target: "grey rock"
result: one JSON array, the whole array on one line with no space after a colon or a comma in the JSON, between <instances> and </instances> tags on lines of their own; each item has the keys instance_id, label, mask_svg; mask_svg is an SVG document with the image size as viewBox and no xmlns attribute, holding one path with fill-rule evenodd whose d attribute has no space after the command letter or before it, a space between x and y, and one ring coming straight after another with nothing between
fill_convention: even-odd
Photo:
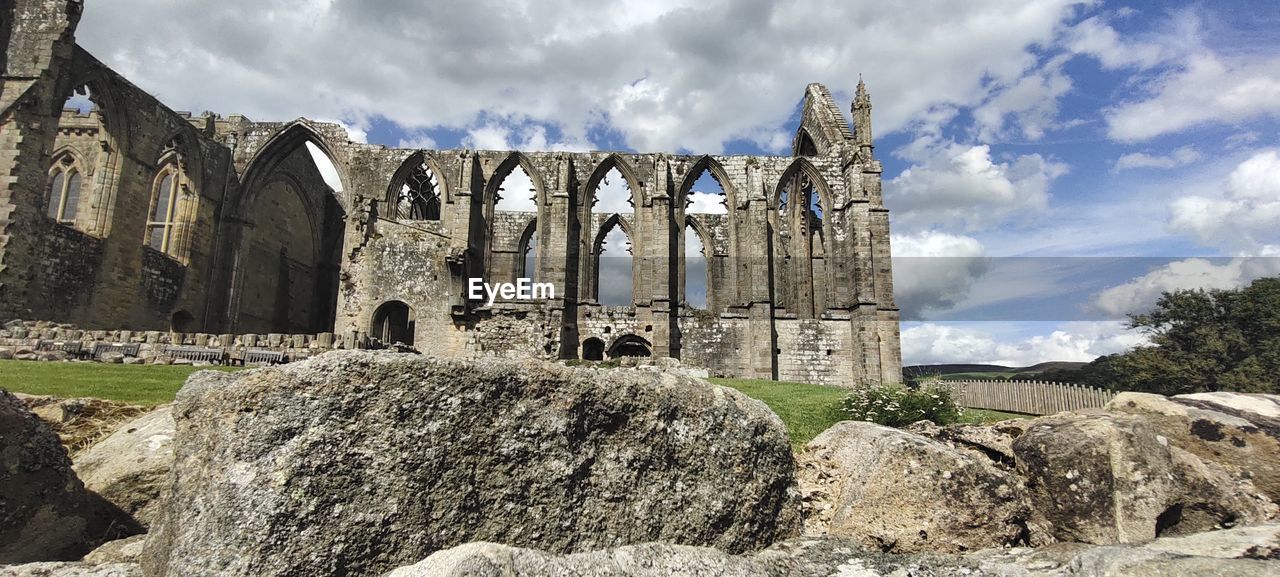
<instances>
[{"instance_id":1,"label":"grey rock","mask_svg":"<svg viewBox=\"0 0 1280 577\"><path fill-rule=\"evenodd\" d=\"M0 577L143 577L143 572L137 564L115 563L98 565L81 563L55 563L45 562L11 566L0 566Z\"/></svg>"},{"instance_id":2,"label":"grey rock","mask_svg":"<svg viewBox=\"0 0 1280 577\"><path fill-rule=\"evenodd\" d=\"M13 349L4 347L0 347L0 360L12 360L14 357L14 353Z\"/></svg>"},{"instance_id":3,"label":"grey rock","mask_svg":"<svg viewBox=\"0 0 1280 577\"><path fill-rule=\"evenodd\" d=\"M100 355L99 360L104 363L113 364L122 364L125 358L124 354L116 352L108 352Z\"/></svg>"},{"instance_id":4,"label":"grey rock","mask_svg":"<svg viewBox=\"0 0 1280 577\"><path fill-rule=\"evenodd\" d=\"M1039 418L1029 423L1027 431L1013 443L1018 471L1027 481L1035 510L1048 522L1056 539L1096 544L1127 543L1148 540L1162 534L1180 534L1264 520L1275 514L1275 507L1246 482L1236 483L1219 468L1173 447L1141 417L1100 411L1084 411Z\"/></svg>"},{"instance_id":5,"label":"grey rock","mask_svg":"<svg viewBox=\"0 0 1280 577\"><path fill-rule=\"evenodd\" d=\"M1078 544L1059 544L1039 549L992 549L962 555L920 554L887 554L863 550L856 543L836 538L802 538L779 543L761 552L735 556L715 549L652 543L570 555L559 555L490 543L472 543L439 552L418 563L391 571L384 577L664 577L674 575L689 577L1118 577L1143 576L1180 577L1199 576L1259 577L1276 575L1280 562L1257 554L1275 545L1280 524L1231 530L1174 539L1162 539L1142 545L1087 546Z\"/></svg>"},{"instance_id":6,"label":"grey rock","mask_svg":"<svg viewBox=\"0 0 1280 577\"><path fill-rule=\"evenodd\" d=\"M21 401L7 392L0 390L0 563L75 560L104 540L113 539L139 532L140 528L125 514L85 489L72 470L71 463L57 435Z\"/></svg>"},{"instance_id":7,"label":"grey rock","mask_svg":"<svg viewBox=\"0 0 1280 577\"><path fill-rule=\"evenodd\" d=\"M980 454L956 449L912 433L867 422L847 421L838 423L814 439L799 458L799 482L806 499L806 534L850 537L870 549L891 552L954 552L1030 542L1031 505L1020 478L999 468Z\"/></svg>"},{"instance_id":8,"label":"grey rock","mask_svg":"<svg viewBox=\"0 0 1280 577\"><path fill-rule=\"evenodd\" d=\"M146 527L150 525L158 510L158 499L163 488L167 485L173 461L172 439L176 431L171 406L163 406L121 425L113 432L78 455L74 463L74 469L87 488L95 492L130 514Z\"/></svg>"},{"instance_id":9,"label":"grey rock","mask_svg":"<svg viewBox=\"0 0 1280 577\"><path fill-rule=\"evenodd\" d=\"M800 523L793 461L784 425L766 406L737 392L675 374L633 370L594 370L530 361L432 359L421 355L342 351L283 366L236 373L205 371L194 374L176 397L173 482L145 547L143 563L149 576L227 575L266 576L378 575L438 550L473 541L494 541L564 553L657 540L743 551L797 534Z\"/></svg>"},{"instance_id":10,"label":"grey rock","mask_svg":"<svg viewBox=\"0 0 1280 577\"><path fill-rule=\"evenodd\" d=\"M106 564L123 563L136 564L140 561L143 551L143 547L146 537L145 533L105 543L87 554L82 561L91 564Z\"/></svg>"},{"instance_id":11,"label":"grey rock","mask_svg":"<svg viewBox=\"0 0 1280 577\"><path fill-rule=\"evenodd\" d=\"M1250 479L1258 489L1275 502L1280 503L1280 396L1221 392L1168 397L1139 393L1121 393L1107 405L1107 410L1139 415L1175 445L1205 460L1217 463L1225 467L1236 476Z\"/></svg>"}]
</instances>

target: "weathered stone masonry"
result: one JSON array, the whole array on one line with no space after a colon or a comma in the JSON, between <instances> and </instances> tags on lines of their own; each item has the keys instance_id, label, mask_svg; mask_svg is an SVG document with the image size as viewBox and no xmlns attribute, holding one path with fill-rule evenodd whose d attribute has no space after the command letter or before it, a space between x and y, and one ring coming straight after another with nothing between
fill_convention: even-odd
<instances>
[{"instance_id":1,"label":"weathered stone masonry","mask_svg":"<svg viewBox=\"0 0 1280 577\"><path fill-rule=\"evenodd\" d=\"M81 4L71 0L16 0L4 6L5 82L0 94L0 222L0 318L45 319L91 329L197 332L214 334L325 333L404 341L438 354L594 358L640 354L674 356L718 374L850 385L900 379L898 312L893 300L888 215L881 198L881 167L872 150L869 95L860 85L850 126L824 86L809 85L791 156L743 156L398 149L350 142L343 127L301 119L286 123L256 123L243 117L174 112L103 65L73 42ZM600 240L612 225L627 232L633 257L632 305L609 308L598 303ZM509 282L521 275L556 285L555 300L486 302L466 299L467 278ZM684 301L684 227L692 226L703 242L707 263L707 307L695 310ZM628 181L634 213L593 214L595 192L605 174L615 169ZM532 178L535 212L509 212L496 209L503 181L518 166ZM685 214L690 187L706 171L723 187L727 214ZM79 194L61 221L51 216L50 182L56 168L80 174ZM309 157L308 142L332 159L343 190L329 189ZM87 115L61 107L77 90L88 94L96 108ZM533 245L532 270L526 270L524 254Z\"/></svg>"}]
</instances>

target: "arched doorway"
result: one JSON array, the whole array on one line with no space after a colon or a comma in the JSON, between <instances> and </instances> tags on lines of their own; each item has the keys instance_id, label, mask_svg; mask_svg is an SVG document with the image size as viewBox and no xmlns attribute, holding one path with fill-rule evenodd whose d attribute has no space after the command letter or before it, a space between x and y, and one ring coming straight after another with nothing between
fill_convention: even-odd
<instances>
[{"instance_id":1,"label":"arched doorway","mask_svg":"<svg viewBox=\"0 0 1280 577\"><path fill-rule=\"evenodd\" d=\"M586 339L583 343L583 359L590 361L600 361L604 360L605 344L601 339L593 337Z\"/></svg>"},{"instance_id":2,"label":"arched doorway","mask_svg":"<svg viewBox=\"0 0 1280 577\"><path fill-rule=\"evenodd\" d=\"M414 345L414 321L411 309L406 303L399 301L389 301L381 305L375 310L370 329L370 336L380 341L383 346L399 343L410 346Z\"/></svg>"},{"instance_id":3,"label":"arched doorway","mask_svg":"<svg viewBox=\"0 0 1280 577\"><path fill-rule=\"evenodd\" d=\"M641 337L634 335L624 335L615 340L609 351L609 358L630 357L648 357L652 356L652 347L650 343Z\"/></svg>"}]
</instances>

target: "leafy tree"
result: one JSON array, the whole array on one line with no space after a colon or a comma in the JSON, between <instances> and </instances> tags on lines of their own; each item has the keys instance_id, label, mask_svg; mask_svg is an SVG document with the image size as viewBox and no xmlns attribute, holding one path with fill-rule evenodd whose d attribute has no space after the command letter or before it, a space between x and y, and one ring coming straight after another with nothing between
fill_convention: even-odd
<instances>
[{"instance_id":1,"label":"leafy tree","mask_svg":"<svg viewBox=\"0 0 1280 577\"><path fill-rule=\"evenodd\" d=\"M1126 353L1097 359L1080 371L1095 380L1117 389L1150 392L1170 395L1210 391L1228 391L1280 393L1280 278L1257 279L1246 288L1231 290L1182 290L1163 294L1151 312L1130 316L1130 326L1141 330L1149 336L1152 346L1138 347Z\"/></svg>"}]
</instances>

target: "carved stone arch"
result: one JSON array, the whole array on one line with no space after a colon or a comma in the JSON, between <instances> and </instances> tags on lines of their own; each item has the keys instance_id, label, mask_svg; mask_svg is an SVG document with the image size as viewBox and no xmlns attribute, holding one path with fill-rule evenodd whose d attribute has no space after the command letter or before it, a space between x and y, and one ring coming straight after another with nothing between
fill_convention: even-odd
<instances>
[{"instance_id":1,"label":"carved stone arch","mask_svg":"<svg viewBox=\"0 0 1280 577\"><path fill-rule=\"evenodd\" d=\"M232 215L241 216L253 203L252 195L262 188L263 181L290 155L309 141L322 151L334 165L343 188L343 192L333 191L335 200L345 214L351 213L344 192L351 190L347 168L344 163L338 162L332 145L303 118L289 124L271 136L258 150L247 164L238 194L232 199L231 206Z\"/></svg>"},{"instance_id":2,"label":"carved stone arch","mask_svg":"<svg viewBox=\"0 0 1280 577\"><path fill-rule=\"evenodd\" d=\"M485 182L484 195L484 205L491 214L497 203L497 191L517 165L521 167L529 177L534 187L534 201L540 212L546 200L545 187L541 173L534 166L532 162L523 152L513 151L503 160Z\"/></svg>"},{"instance_id":3,"label":"carved stone arch","mask_svg":"<svg viewBox=\"0 0 1280 577\"><path fill-rule=\"evenodd\" d=\"M78 170L88 176L93 175L95 167L87 163L84 156L78 148L69 144L65 144L52 151L50 155L50 164L48 172L52 172L57 165L60 158L67 156L71 157Z\"/></svg>"},{"instance_id":4,"label":"carved stone arch","mask_svg":"<svg viewBox=\"0 0 1280 577\"><path fill-rule=\"evenodd\" d=\"M788 181L802 171L807 175L814 186L815 191L818 195L824 216L830 214L833 206L833 191L817 169L808 159L802 157L795 159L782 174L773 190L769 203L770 208L776 211L779 205L781 194Z\"/></svg>"},{"instance_id":5,"label":"carved stone arch","mask_svg":"<svg viewBox=\"0 0 1280 577\"><path fill-rule=\"evenodd\" d=\"M515 258L516 268L515 278L525 277L528 278L534 278L536 274L531 275L525 264L526 255L531 249L530 244L534 239L539 221L539 218L535 215L525 226L517 245L517 254ZM536 254L534 260L535 274L538 264L538 259Z\"/></svg>"},{"instance_id":6,"label":"carved stone arch","mask_svg":"<svg viewBox=\"0 0 1280 577\"><path fill-rule=\"evenodd\" d=\"M798 157L809 157L820 156L826 152L819 149L816 141L814 140L805 127L801 126L797 131L796 135L793 142L792 155Z\"/></svg>"},{"instance_id":7,"label":"carved stone arch","mask_svg":"<svg viewBox=\"0 0 1280 577\"><path fill-rule=\"evenodd\" d=\"M419 150L411 153L405 158L390 179L384 197L380 199L381 203L379 214L394 220L396 216L392 211L399 201L402 189L419 166L425 165L435 178L435 189L436 201L439 205L439 217L436 221L445 221L444 205L452 202L447 181L444 177L444 173L439 162L425 151Z\"/></svg>"},{"instance_id":8,"label":"carved stone arch","mask_svg":"<svg viewBox=\"0 0 1280 577\"><path fill-rule=\"evenodd\" d=\"M171 131L151 149L145 158L154 159L156 171L170 162L178 162L178 168L184 173L184 178L197 195L204 190L204 181L203 158L199 146L194 144L199 141L193 126L188 125L184 127L178 127Z\"/></svg>"},{"instance_id":9,"label":"carved stone arch","mask_svg":"<svg viewBox=\"0 0 1280 577\"><path fill-rule=\"evenodd\" d=\"M609 359L625 356L630 356L649 357L653 355L653 345L649 340L634 333L627 333L616 336L606 349Z\"/></svg>"},{"instance_id":10,"label":"carved stone arch","mask_svg":"<svg viewBox=\"0 0 1280 577\"><path fill-rule=\"evenodd\" d=\"M704 155L696 161L686 173L677 192L677 197L675 205L683 210L687 203L687 198L694 184L703 171L708 171L720 186L726 196L726 206L731 212L735 205L736 192L723 166L715 159L708 155Z\"/></svg>"},{"instance_id":11,"label":"carved stone arch","mask_svg":"<svg viewBox=\"0 0 1280 577\"><path fill-rule=\"evenodd\" d=\"M588 179L585 187L580 190L582 194L579 205L584 210L586 214L590 214L595 202L595 193L600 183L610 170L616 167L626 180L632 196L632 205L636 208L644 206L646 201L641 183L635 176L635 169L626 160L616 153L611 153L597 165Z\"/></svg>"},{"instance_id":12,"label":"carved stone arch","mask_svg":"<svg viewBox=\"0 0 1280 577\"><path fill-rule=\"evenodd\" d=\"M701 222L690 215L686 215L684 228L689 227L693 228L703 245L704 251L704 255L708 260L714 256L718 256L715 251L714 237L707 231L705 226ZM689 256L686 251L685 256Z\"/></svg>"},{"instance_id":13,"label":"carved stone arch","mask_svg":"<svg viewBox=\"0 0 1280 577\"><path fill-rule=\"evenodd\" d=\"M618 213L613 213L603 222L597 231L592 246L593 253L598 255L603 244L605 238L615 225L618 227L627 235L629 241L634 247L636 240L632 232L632 228L630 223Z\"/></svg>"}]
</instances>

